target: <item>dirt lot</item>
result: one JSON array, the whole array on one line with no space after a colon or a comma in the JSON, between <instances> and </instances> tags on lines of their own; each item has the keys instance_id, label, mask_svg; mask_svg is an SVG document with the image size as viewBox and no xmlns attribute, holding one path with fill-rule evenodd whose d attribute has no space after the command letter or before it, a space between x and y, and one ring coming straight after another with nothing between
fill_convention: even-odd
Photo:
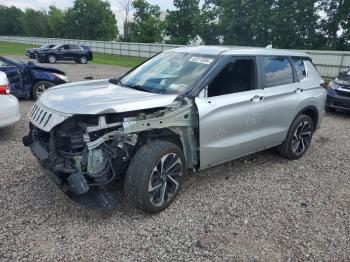
<instances>
[{"instance_id":1,"label":"dirt lot","mask_svg":"<svg viewBox=\"0 0 350 262\"><path fill-rule=\"evenodd\" d=\"M188 177L176 202L161 214L153 216L145 215L128 207L121 198L119 208L112 212L103 213L82 209L64 196L47 178L28 149L22 146L21 139L27 132L28 121L26 114L32 105L31 101L21 101L22 119L16 126L0 129L0 260L68 260L99 261L103 260L126 261L213 261L252 260L265 261L332 260L350 260L350 114L327 114L323 126L315 135L309 151L301 160L292 162L277 156L273 150L263 152L216 167ZM68 63L54 66L64 69L73 81L92 75L96 78L109 77L122 74L125 68L95 65L79 65Z\"/></svg>"}]
</instances>

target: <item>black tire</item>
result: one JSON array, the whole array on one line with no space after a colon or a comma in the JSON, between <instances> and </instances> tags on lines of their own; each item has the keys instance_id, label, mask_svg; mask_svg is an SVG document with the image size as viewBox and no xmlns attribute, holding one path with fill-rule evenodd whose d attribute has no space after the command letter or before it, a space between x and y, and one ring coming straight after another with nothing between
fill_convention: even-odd
<instances>
[{"instance_id":1,"label":"black tire","mask_svg":"<svg viewBox=\"0 0 350 262\"><path fill-rule=\"evenodd\" d=\"M330 113L334 113L337 111L335 109L330 107L326 106L326 112Z\"/></svg>"},{"instance_id":2,"label":"black tire","mask_svg":"<svg viewBox=\"0 0 350 262\"><path fill-rule=\"evenodd\" d=\"M55 84L51 82L47 81L38 81L33 87L31 93L31 95L34 101L37 101L40 95L39 89L43 87L45 87L45 88L44 92L51 87L55 86Z\"/></svg>"},{"instance_id":3,"label":"black tire","mask_svg":"<svg viewBox=\"0 0 350 262\"><path fill-rule=\"evenodd\" d=\"M147 213L157 213L167 208L175 199L182 185L183 181L185 166L185 160L182 152L179 147L172 143L165 141L155 140L157 141L152 141L140 148L131 161L126 174L124 185L124 189L127 197L133 206ZM163 176L155 170L160 168L162 159L165 159L162 166L168 166L167 171L163 172ZM170 174L172 178L168 178ZM176 183L173 182L175 179Z\"/></svg>"},{"instance_id":4,"label":"black tire","mask_svg":"<svg viewBox=\"0 0 350 262\"><path fill-rule=\"evenodd\" d=\"M55 64L57 60L55 55L49 55L47 59L49 62L49 63L54 64Z\"/></svg>"},{"instance_id":5,"label":"black tire","mask_svg":"<svg viewBox=\"0 0 350 262\"><path fill-rule=\"evenodd\" d=\"M296 160L302 157L307 151L311 142L314 130L314 126L313 121L309 116L305 115L299 115L294 121L291 126L288 132L286 140L279 146L277 148L278 153L282 156L288 159L292 160ZM300 134L298 134L298 130L300 130ZM298 138L299 140L299 147L298 144ZM303 150L300 149L304 146Z\"/></svg>"},{"instance_id":6,"label":"black tire","mask_svg":"<svg viewBox=\"0 0 350 262\"><path fill-rule=\"evenodd\" d=\"M81 56L83 57L80 57L79 63L83 64L87 64L88 62L88 58L85 56Z\"/></svg>"}]
</instances>

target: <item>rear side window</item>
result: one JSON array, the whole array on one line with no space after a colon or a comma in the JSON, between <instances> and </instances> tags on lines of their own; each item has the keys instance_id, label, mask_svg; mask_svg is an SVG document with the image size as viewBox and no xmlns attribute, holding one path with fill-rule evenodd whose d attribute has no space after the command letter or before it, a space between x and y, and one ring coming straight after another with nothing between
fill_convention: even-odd
<instances>
[{"instance_id":1,"label":"rear side window","mask_svg":"<svg viewBox=\"0 0 350 262\"><path fill-rule=\"evenodd\" d=\"M80 48L76 45L69 45L69 49L72 50L76 50Z\"/></svg>"},{"instance_id":2,"label":"rear side window","mask_svg":"<svg viewBox=\"0 0 350 262\"><path fill-rule=\"evenodd\" d=\"M304 64L304 60L301 58L294 57L293 56L292 61L296 70L297 75L299 80L300 81L306 78L307 74L306 73L305 65Z\"/></svg>"},{"instance_id":3,"label":"rear side window","mask_svg":"<svg viewBox=\"0 0 350 262\"><path fill-rule=\"evenodd\" d=\"M265 87L272 87L282 85L289 84L294 82L293 75L293 71L288 57L263 57L263 64L264 70L263 77L265 81Z\"/></svg>"}]
</instances>

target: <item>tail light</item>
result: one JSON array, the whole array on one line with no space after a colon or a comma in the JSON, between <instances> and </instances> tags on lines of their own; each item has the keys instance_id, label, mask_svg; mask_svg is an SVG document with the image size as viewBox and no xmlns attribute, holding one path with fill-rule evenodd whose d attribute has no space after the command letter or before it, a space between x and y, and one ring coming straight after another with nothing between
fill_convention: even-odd
<instances>
[{"instance_id":1,"label":"tail light","mask_svg":"<svg viewBox=\"0 0 350 262\"><path fill-rule=\"evenodd\" d=\"M8 95L9 93L9 85L7 84L3 84L5 85L0 85L0 95Z\"/></svg>"}]
</instances>

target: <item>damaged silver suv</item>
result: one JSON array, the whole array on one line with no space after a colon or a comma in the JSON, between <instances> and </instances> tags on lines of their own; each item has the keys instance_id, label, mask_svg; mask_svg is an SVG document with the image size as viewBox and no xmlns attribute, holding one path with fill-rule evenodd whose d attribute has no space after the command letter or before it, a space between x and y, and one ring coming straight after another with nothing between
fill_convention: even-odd
<instances>
[{"instance_id":1,"label":"damaged silver suv","mask_svg":"<svg viewBox=\"0 0 350 262\"><path fill-rule=\"evenodd\" d=\"M283 156L293 160L301 157L308 149L314 132L320 125L324 112L327 91L322 86L323 82L308 55L284 50L249 48L236 49L219 47L185 47L164 52L154 57L117 79L91 81L66 84L52 88L43 95L30 111L30 133L23 140L56 184L72 199L89 208L113 208L117 202L121 184L124 188L126 198L138 208L149 213L160 212L169 206L175 199L182 185L185 172L202 170L240 157L273 147Z\"/></svg>"}]
</instances>

